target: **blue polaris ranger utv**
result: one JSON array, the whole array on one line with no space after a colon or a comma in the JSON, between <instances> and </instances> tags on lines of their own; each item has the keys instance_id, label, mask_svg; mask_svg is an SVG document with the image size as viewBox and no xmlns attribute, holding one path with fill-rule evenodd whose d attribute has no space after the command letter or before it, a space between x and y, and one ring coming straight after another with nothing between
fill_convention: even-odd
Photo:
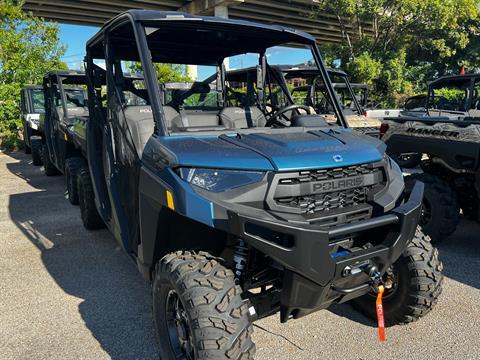
<instances>
[{"instance_id":1,"label":"blue polaris ranger utv","mask_svg":"<svg viewBox=\"0 0 480 360\"><path fill-rule=\"evenodd\" d=\"M313 37L305 33L282 27L171 12L131 10L106 23L87 44L86 66L90 120L87 126L87 155L96 208L104 222L152 285L153 313L162 359L251 359L256 350L251 338L253 321L279 312L281 322L298 318L331 305L352 300L358 308L374 316L376 290L382 283L385 289L385 319L388 324L411 322L429 312L441 292L442 274L437 252L417 227L424 186L418 181L409 196L404 196L404 184L400 169L385 153L385 145L377 139L357 134L346 128L345 120ZM310 114L310 108L303 105L278 106L274 96L281 90L268 69L295 61L315 64L327 92L332 114ZM258 77L253 91L237 90L254 97L249 107L227 102L229 87L227 69L256 66ZM191 80L165 96L164 75L166 67L185 70ZM144 81L137 84L125 81L123 73L133 65L143 71ZM127 100L132 94L145 100L143 105L129 105ZM330 125L324 117L334 114L339 121ZM288 126L279 119L288 116Z\"/></svg>"}]
</instances>

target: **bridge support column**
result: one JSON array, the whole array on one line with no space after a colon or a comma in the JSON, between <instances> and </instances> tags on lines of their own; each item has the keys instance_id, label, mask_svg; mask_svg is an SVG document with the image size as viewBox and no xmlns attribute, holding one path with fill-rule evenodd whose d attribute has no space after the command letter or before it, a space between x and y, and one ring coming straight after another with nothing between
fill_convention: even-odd
<instances>
[{"instance_id":1,"label":"bridge support column","mask_svg":"<svg viewBox=\"0 0 480 360\"><path fill-rule=\"evenodd\" d=\"M196 81L198 78L198 66L196 65L187 65L186 71L187 75L191 80Z\"/></svg>"},{"instance_id":2,"label":"bridge support column","mask_svg":"<svg viewBox=\"0 0 480 360\"><path fill-rule=\"evenodd\" d=\"M228 19L229 18L228 11L228 6L223 2L220 4L215 6L214 9L214 16L215 16ZM225 69L228 70L229 70L229 59L225 59L224 61Z\"/></svg>"}]
</instances>

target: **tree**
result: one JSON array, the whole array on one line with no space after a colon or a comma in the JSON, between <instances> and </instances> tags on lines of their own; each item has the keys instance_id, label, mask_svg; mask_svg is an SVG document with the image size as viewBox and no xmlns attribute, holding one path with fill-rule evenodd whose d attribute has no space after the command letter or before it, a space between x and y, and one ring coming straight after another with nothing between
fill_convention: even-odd
<instances>
[{"instance_id":1,"label":"tree","mask_svg":"<svg viewBox=\"0 0 480 360\"><path fill-rule=\"evenodd\" d=\"M18 133L21 125L19 109L20 105L20 89L27 84L40 84L43 76L47 71L54 69L65 69L66 65L60 60L66 49L59 43L59 28L57 24L49 23L40 18L33 17L32 14L22 10L23 1L0 0L0 52L0 141L2 146L9 148L18 147Z\"/></svg>"},{"instance_id":2,"label":"tree","mask_svg":"<svg viewBox=\"0 0 480 360\"><path fill-rule=\"evenodd\" d=\"M173 82L187 82L192 81L187 74L185 65L171 64L163 64L157 63L154 64L157 75L158 80L160 83Z\"/></svg>"},{"instance_id":3,"label":"tree","mask_svg":"<svg viewBox=\"0 0 480 360\"><path fill-rule=\"evenodd\" d=\"M191 80L187 73L186 67L185 65L177 64L153 63L159 83L178 82L187 82L191 81ZM143 73L142 66L140 62L126 62L126 68L128 72L135 73Z\"/></svg>"},{"instance_id":4,"label":"tree","mask_svg":"<svg viewBox=\"0 0 480 360\"><path fill-rule=\"evenodd\" d=\"M323 50L327 53L327 59L341 59L342 67L350 71L356 81L365 81L374 84L375 93L382 101L384 105L394 105L400 93L406 94L424 90L425 83L420 84L413 76L423 71L429 78L460 69L461 65L476 69L480 65L478 52L469 50L474 43L477 50L480 44L478 37L480 21L479 0L341 0L337 1L319 0L313 16L318 16L322 13L330 13L335 15L342 32L342 44L322 46Z\"/></svg>"}]
</instances>

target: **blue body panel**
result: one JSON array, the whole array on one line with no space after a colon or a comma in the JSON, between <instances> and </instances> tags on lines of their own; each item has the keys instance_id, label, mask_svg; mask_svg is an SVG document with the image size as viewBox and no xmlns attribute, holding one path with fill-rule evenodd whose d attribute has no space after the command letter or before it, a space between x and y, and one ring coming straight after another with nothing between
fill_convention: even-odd
<instances>
[{"instance_id":1,"label":"blue body panel","mask_svg":"<svg viewBox=\"0 0 480 360\"><path fill-rule=\"evenodd\" d=\"M341 167L373 162L381 160L386 146L382 142L373 138L354 134L349 130L340 129L319 131L310 131L299 129L299 131L291 132L262 133L262 132L246 134L239 136L200 136L178 137L172 136L159 138L160 143L171 153L175 156L177 164L181 166L246 170L277 171L289 171Z\"/></svg>"},{"instance_id":2,"label":"blue body panel","mask_svg":"<svg viewBox=\"0 0 480 360\"><path fill-rule=\"evenodd\" d=\"M191 219L195 220L208 226L213 227L214 214L213 213L213 205L211 202L194 192L190 184L182 180L169 168L165 168L160 174L160 178L171 188L176 211L181 214Z\"/></svg>"},{"instance_id":3,"label":"blue body panel","mask_svg":"<svg viewBox=\"0 0 480 360\"><path fill-rule=\"evenodd\" d=\"M241 170L262 170L264 171L273 170L271 163L263 156L250 150L233 145L216 137L209 136L181 137L168 137L160 137L161 144L169 150L177 158L177 163L183 166L214 168L236 169Z\"/></svg>"}]
</instances>

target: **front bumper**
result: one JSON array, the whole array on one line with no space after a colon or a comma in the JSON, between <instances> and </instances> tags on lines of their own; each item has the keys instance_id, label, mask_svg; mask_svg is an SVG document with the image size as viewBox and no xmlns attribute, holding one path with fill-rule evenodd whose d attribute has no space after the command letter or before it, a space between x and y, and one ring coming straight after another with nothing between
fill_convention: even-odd
<instances>
[{"instance_id":1,"label":"front bumper","mask_svg":"<svg viewBox=\"0 0 480 360\"><path fill-rule=\"evenodd\" d=\"M414 236L421 210L424 186L422 182L416 182L409 198L405 203L382 216L335 227L325 230L312 225L286 224L281 222L259 219L239 214L233 211L228 211L229 232L245 240L253 247L272 258L285 268L281 301L281 321L285 323L291 316L297 318L319 309L325 308L335 302L342 303L367 293L371 285L370 276L364 271L358 270L376 267L381 274L398 259ZM362 247L352 251L339 251L339 245L347 239L367 239L373 246L366 248Z\"/></svg>"}]
</instances>

